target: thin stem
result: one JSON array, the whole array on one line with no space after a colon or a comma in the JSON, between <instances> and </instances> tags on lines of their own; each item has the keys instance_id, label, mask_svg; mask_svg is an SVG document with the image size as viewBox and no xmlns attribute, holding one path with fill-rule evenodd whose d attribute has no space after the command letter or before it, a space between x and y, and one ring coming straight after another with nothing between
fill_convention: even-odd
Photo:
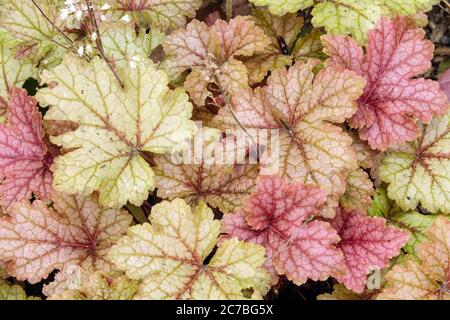
<instances>
[{"instance_id":1,"label":"thin stem","mask_svg":"<svg viewBox=\"0 0 450 320\"><path fill-rule=\"evenodd\" d=\"M440 48L436 48L435 51L435 55L450 55L450 48L448 47L442 47Z\"/></svg>"},{"instance_id":2,"label":"thin stem","mask_svg":"<svg viewBox=\"0 0 450 320\"><path fill-rule=\"evenodd\" d=\"M132 215L136 221L137 223L141 224L147 222L148 222L148 220L142 208L138 207L128 203L126 206L126 207L128 210Z\"/></svg>"},{"instance_id":3,"label":"thin stem","mask_svg":"<svg viewBox=\"0 0 450 320\"><path fill-rule=\"evenodd\" d=\"M450 8L450 4L447 0L443 0L444 4L445 3L448 8Z\"/></svg>"},{"instance_id":4,"label":"thin stem","mask_svg":"<svg viewBox=\"0 0 450 320\"><path fill-rule=\"evenodd\" d=\"M107 59L104 53L104 50L98 25L95 15L93 11L93 7L91 2L90 0L86 0L86 3L88 7L88 12L91 20L94 25L95 31L97 36L95 42L100 55L102 58L107 64L109 68L112 72L119 84L122 89L125 87L123 82L112 65L109 59Z\"/></svg>"},{"instance_id":5,"label":"thin stem","mask_svg":"<svg viewBox=\"0 0 450 320\"><path fill-rule=\"evenodd\" d=\"M51 24L53 28L57 30L70 45L76 54L77 50L71 38L66 35L65 32L58 27L46 14L35 1L36 0L31 0L33 4L38 10L42 15L47 22ZM68 48L64 46L62 47L66 48L68 51ZM54 42L57 42L53 40L51 40Z\"/></svg>"},{"instance_id":6,"label":"thin stem","mask_svg":"<svg viewBox=\"0 0 450 320\"><path fill-rule=\"evenodd\" d=\"M233 0L226 0L226 5L225 3L226 9L225 7L226 13L226 17L228 22L232 17L232 12Z\"/></svg>"}]
</instances>

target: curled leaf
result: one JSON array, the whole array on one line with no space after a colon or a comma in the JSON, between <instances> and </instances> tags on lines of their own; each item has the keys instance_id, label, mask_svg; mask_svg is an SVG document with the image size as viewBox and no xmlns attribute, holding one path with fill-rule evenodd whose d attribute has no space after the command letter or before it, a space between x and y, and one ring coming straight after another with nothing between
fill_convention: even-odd
<instances>
[{"instance_id":1,"label":"curled leaf","mask_svg":"<svg viewBox=\"0 0 450 320\"><path fill-rule=\"evenodd\" d=\"M163 44L164 50L168 56L167 67L176 69L180 72L188 69L192 70L188 76L184 85L194 102L200 106L204 105L206 97L212 97L212 93L207 90L207 84L212 83L217 85L222 94L235 91L248 86L247 70L242 62L236 59L236 56L249 56L262 51L269 44L269 40L262 30L248 17L239 16L227 22L222 20L217 20L210 28L204 23L197 20L191 21L186 27L167 36Z\"/></svg>"}]
</instances>

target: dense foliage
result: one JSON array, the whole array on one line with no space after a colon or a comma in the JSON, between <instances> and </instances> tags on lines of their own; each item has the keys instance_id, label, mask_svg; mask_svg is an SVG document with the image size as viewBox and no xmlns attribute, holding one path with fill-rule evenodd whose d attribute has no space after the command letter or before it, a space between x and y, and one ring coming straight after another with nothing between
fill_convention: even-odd
<instances>
[{"instance_id":1,"label":"dense foliage","mask_svg":"<svg viewBox=\"0 0 450 320\"><path fill-rule=\"evenodd\" d=\"M426 37L427 13L437 4L449 20L450 4L433 0L249 0L25 0L0 1L0 243L0 299L270 299L293 287L302 290L317 286L312 296L319 299L450 299L450 80L449 59L435 60L434 44Z\"/></svg>"}]
</instances>

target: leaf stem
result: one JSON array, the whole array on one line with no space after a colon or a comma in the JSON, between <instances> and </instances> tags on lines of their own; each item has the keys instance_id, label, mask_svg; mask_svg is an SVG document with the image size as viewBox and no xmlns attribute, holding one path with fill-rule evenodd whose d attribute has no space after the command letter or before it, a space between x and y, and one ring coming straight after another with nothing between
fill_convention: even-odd
<instances>
[{"instance_id":1,"label":"leaf stem","mask_svg":"<svg viewBox=\"0 0 450 320\"><path fill-rule=\"evenodd\" d=\"M129 203L125 206L132 215L136 221L137 223L141 224L147 222L148 222L148 220L142 208L135 206Z\"/></svg>"},{"instance_id":2,"label":"leaf stem","mask_svg":"<svg viewBox=\"0 0 450 320\"><path fill-rule=\"evenodd\" d=\"M47 15L42 9L35 1L36 0L31 0L33 4L38 10L47 22L51 24L53 28L57 30L69 44L72 48L75 54L77 51L77 50L72 40L73 39L70 39L65 32L58 27ZM58 43L52 39L51 38L52 41L60 45L67 50L71 51L68 48Z\"/></svg>"},{"instance_id":3,"label":"leaf stem","mask_svg":"<svg viewBox=\"0 0 450 320\"><path fill-rule=\"evenodd\" d=\"M450 48L446 47L439 47L441 48L436 48L435 51L435 55L450 55Z\"/></svg>"},{"instance_id":4,"label":"leaf stem","mask_svg":"<svg viewBox=\"0 0 450 320\"><path fill-rule=\"evenodd\" d=\"M225 8L226 12L226 17L228 22L231 18L232 20L232 12L233 0L226 0Z\"/></svg>"},{"instance_id":5,"label":"leaf stem","mask_svg":"<svg viewBox=\"0 0 450 320\"><path fill-rule=\"evenodd\" d=\"M98 25L95 15L93 11L93 6L90 0L86 0L86 2L88 9L89 16L91 20L94 25L95 31L97 36L95 42L98 50L101 57L107 64L109 68L112 72L119 84L122 89L125 87L123 82L112 65L110 60L106 58L105 53L104 55L104 50Z\"/></svg>"}]
</instances>

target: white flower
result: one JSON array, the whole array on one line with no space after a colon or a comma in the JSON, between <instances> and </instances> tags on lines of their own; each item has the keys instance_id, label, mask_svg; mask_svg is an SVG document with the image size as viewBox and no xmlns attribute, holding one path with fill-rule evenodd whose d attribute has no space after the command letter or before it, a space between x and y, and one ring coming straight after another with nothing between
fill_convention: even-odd
<instances>
[{"instance_id":1,"label":"white flower","mask_svg":"<svg viewBox=\"0 0 450 320\"><path fill-rule=\"evenodd\" d=\"M106 3L99 9L102 10L108 10L112 7L107 3Z\"/></svg>"},{"instance_id":2,"label":"white flower","mask_svg":"<svg viewBox=\"0 0 450 320\"><path fill-rule=\"evenodd\" d=\"M131 21L129 15L125 15L121 17L120 20L127 23Z\"/></svg>"},{"instance_id":3,"label":"white flower","mask_svg":"<svg viewBox=\"0 0 450 320\"><path fill-rule=\"evenodd\" d=\"M138 63L141 59L139 58L141 57L136 55L132 57L129 63L130 67L133 69L137 67L137 61Z\"/></svg>"},{"instance_id":4,"label":"white flower","mask_svg":"<svg viewBox=\"0 0 450 320\"><path fill-rule=\"evenodd\" d=\"M83 56L84 52L84 47L82 46L80 46L77 51L78 54L81 58Z\"/></svg>"},{"instance_id":5,"label":"white flower","mask_svg":"<svg viewBox=\"0 0 450 320\"><path fill-rule=\"evenodd\" d=\"M88 54L92 54L93 50L92 46L89 44L87 44L86 47L86 53Z\"/></svg>"},{"instance_id":6,"label":"white flower","mask_svg":"<svg viewBox=\"0 0 450 320\"><path fill-rule=\"evenodd\" d=\"M105 20L106 22L107 18L106 16L102 14L100 17L100 20L104 22Z\"/></svg>"},{"instance_id":7,"label":"white flower","mask_svg":"<svg viewBox=\"0 0 450 320\"><path fill-rule=\"evenodd\" d=\"M65 0L64 3L66 6L73 6L79 2L79 0Z\"/></svg>"},{"instance_id":8,"label":"white flower","mask_svg":"<svg viewBox=\"0 0 450 320\"><path fill-rule=\"evenodd\" d=\"M77 12L76 10L75 16L78 21L79 21L81 20L83 15L83 11L79 10Z\"/></svg>"},{"instance_id":9,"label":"white flower","mask_svg":"<svg viewBox=\"0 0 450 320\"><path fill-rule=\"evenodd\" d=\"M129 64L132 69L135 69L137 67L137 63L134 61L130 61Z\"/></svg>"},{"instance_id":10,"label":"white flower","mask_svg":"<svg viewBox=\"0 0 450 320\"><path fill-rule=\"evenodd\" d=\"M70 13L69 9L65 8L63 9L61 9L60 12L60 17L62 20L66 20L68 17Z\"/></svg>"},{"instance_id":11,"label":"white flower","mask_svg":"<svg viewBox=\"0 0 450 320\"><path fill-rule=\"evenodd\" d=\"M96 41L98 36L97 37L97 33L98 32L94 31L91 36L91 40L94 41Z\"/></svg>"}]
</instances>

